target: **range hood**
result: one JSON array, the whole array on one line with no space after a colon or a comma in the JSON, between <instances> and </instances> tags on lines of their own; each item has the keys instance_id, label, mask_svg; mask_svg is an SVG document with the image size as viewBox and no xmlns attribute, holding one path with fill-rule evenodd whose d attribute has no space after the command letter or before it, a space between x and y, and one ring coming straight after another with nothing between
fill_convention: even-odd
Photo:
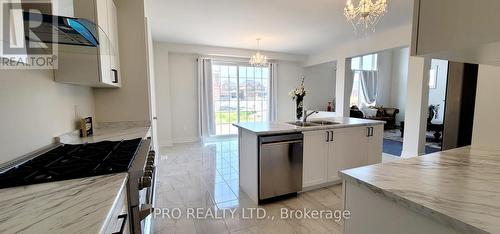
<instances>
[{"instance_id":1,"label":"range hood","mask_svg":"<svg viewBox=\"0 0 500 234\"><path fill-rule=\"evenodd\" d=\"M30 41L48 43L70 45L78 46L95 47L99 47L98 35L99 27L91 21L86 19L61 16L35 13L31 12L23 12L23 17L25 32L26 40Z\"/></svg>"}]
</instances>

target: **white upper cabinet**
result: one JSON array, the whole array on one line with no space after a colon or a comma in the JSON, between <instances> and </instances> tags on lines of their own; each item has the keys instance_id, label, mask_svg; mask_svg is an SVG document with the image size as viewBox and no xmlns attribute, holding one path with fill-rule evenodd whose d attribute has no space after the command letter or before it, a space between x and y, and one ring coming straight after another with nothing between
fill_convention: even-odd
<instances>
[{"instance_id":1,"label":"white upper cabinet","mask_svg":"<svg viewBox=\"0 0 500 234\"><path fill-rule=\"evenodd\" d=\"M97 24L97 37L99 45L95 47L74 46L60 45L58 67L55 71L55 80L59 82L83 85L94 87L121 87L118 36L117 8L113 0L73 0L73 9L74 17L87 19ZM60 0L63 1L72 1L70 0Z\"/></svg>"},{"instance_id":2,"label":"white upper cabinet","mask_svg":"<svg viewBox=\"0 0 500 234\"><path fill-rule=\"evenodd\" d=\"M414 56L426 56L459 62L488 64L493 65L500 65L500 27L498 27L498 15L500 11L500 1L496 0L414 0L413 30L412 34L411 53Z\"/></svg>"}]
</instances>

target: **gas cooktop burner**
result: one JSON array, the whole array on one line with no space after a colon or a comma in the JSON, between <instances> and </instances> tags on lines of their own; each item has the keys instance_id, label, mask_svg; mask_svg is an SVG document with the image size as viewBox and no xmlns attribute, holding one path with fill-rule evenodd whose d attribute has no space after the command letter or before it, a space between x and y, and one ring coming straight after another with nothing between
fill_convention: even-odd
<instances>
[{"instance_id":1,"label":"gas cooktop burner","mask_svg":"<svg viewBox=\"0 0 500 234\"><path fill-rule=\"evenodd\" d=\"M131 140L115 141L106 141L93 143L74 145L62 145L6 171L0 175L0 188L12 187L33 184L71 179L101 175L121 172L125 172L129 169L141 142L141 138Z\"/></svg>"}]
</instances>

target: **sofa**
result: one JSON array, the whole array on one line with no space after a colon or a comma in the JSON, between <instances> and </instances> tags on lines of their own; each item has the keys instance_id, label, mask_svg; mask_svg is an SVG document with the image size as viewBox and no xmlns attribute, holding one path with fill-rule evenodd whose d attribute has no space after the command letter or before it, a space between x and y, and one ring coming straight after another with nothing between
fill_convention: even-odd
<instances>
[{"instance_id":1,"label":"sofa","mask_svg":"<svg viewBox=\"0 0 500 234\"><path fill-rule=\"evenodd\" d=\"M399 126L396 125L396 116L399 112L399 109L395 108L383 107L382 106L378 107L369 107L362 109L360 109L356 106L352 106L350 112L350 117L357 118L361 118L375 120L385 121L384 129L395 129Z\"/></svg>"}]
</instances>

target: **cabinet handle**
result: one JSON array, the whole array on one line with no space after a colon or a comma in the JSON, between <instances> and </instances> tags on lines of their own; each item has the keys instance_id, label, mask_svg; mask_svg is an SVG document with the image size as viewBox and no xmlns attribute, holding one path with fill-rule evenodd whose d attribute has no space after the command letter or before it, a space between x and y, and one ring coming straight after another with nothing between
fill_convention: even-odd
<instances>
[{"instance_id":1,"label":"cabinet handle","mask_svg":"<svg viewBox=\"0 0 500 234\"><path fill-rule=\"evenodd\" d=\"M367 127L367 137L369 137L373 136L373 127Z\"/></svg>"},{"instance_id":2,"label":"cabinet handle","mask_svg":"<svg viewBox=\"0 0 500 234\"><path fill-rule=\"evenodd\" d=\"M113 78L112 83L118 83L118 71L115 69L111 69L112 71Z\"/></svg>"},{"instance_id":3,"label":"cabinet handle","mask_svg":"<svg viewBox=\"0 0 500 234\"><path fill-rule=\"evenodd\" d=\"M153 206L150 204L143 204L145 205L141 206L141 210L139 212L139 220L141 220L141 221L147 217L147 216L151 214L153 210Z\"/></svg>"},{"instance_id":4,"label":"cabinet handle","mask_svg":"<svg viewBox=\"0 0 500 234\"><path fill-rule=\"evenodd\" d=\"M326 134L327 132L326 137L326 142L329 142L330 141L329 137L329 133L327 130Z\"/></svg>"},{"instance_id":5,"label":"cabinet handle","mask_svg":"<svg viewBox=\"0 0 500 234\"><path fill-rule=\"evenodd\" d=\"M333 131L330 131L331 135L331 140L329 141L333 141L334 139Z\"/></svg>"},{"instance_id":6,"label":"cabinet handle","mask_svg":"<svg viewBox=\"0 0 500 234\"><path fill-rule=\"evenodd\" d=\"M124 230L127 219L127 214L121 214L123 215L119 215L118 218L119 219L123 219L121 224L120 229L118 232L114 232L113 234L122 234Z\"/></svg>"}]
</instances>

